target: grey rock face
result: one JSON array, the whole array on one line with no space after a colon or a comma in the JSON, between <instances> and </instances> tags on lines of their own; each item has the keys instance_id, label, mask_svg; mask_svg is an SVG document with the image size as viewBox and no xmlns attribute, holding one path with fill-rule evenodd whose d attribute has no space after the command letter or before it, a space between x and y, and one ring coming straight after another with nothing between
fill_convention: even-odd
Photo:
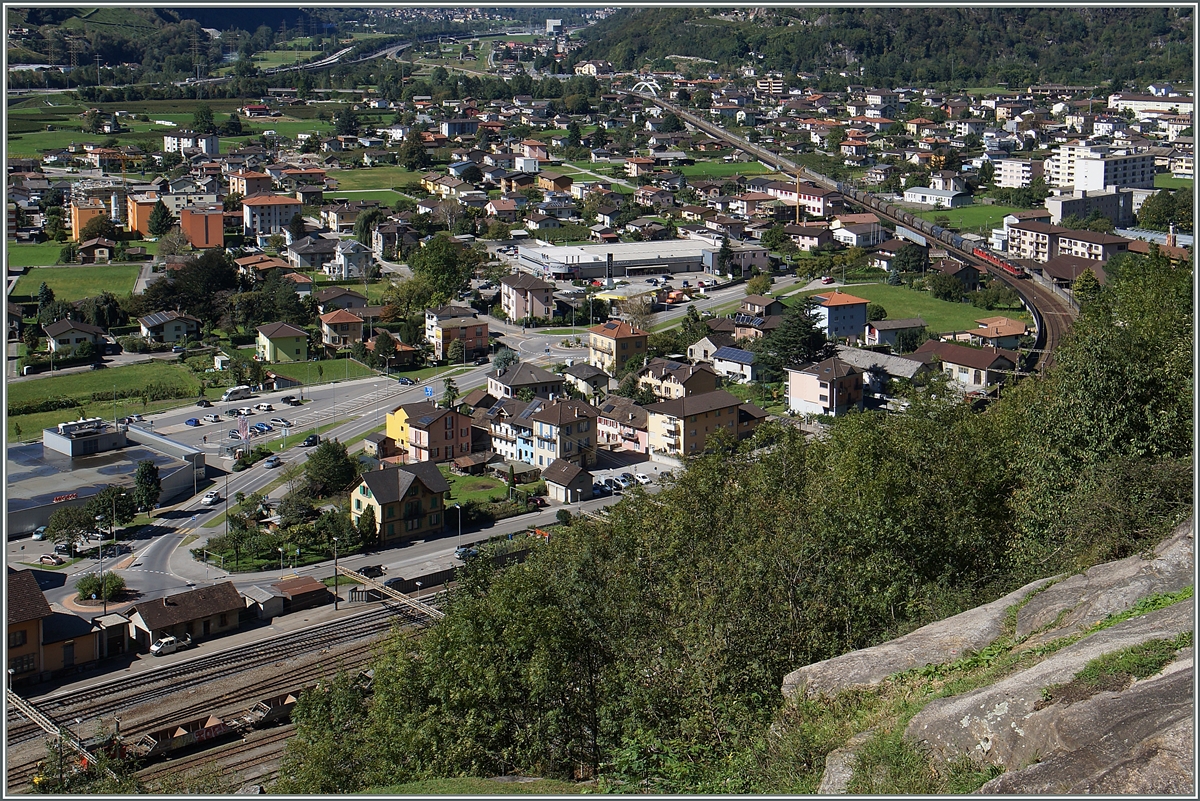
<instances>
[{"instance_id":1,"label":"grey rock face","mask_svg":"<svg viewBox=\"0 0 1200 801\"><path fill-rule=\"evenodd\" d=\"M923 627L895 640L799 668L785 677L781 691L788 697L826 694L832 695L850 688L875 686L892 674L915 668L954 661L968 651L983 649L1002 635L1005 611L1053 579L1041 579L988 604Z\"/></svg>"}]
</instances>

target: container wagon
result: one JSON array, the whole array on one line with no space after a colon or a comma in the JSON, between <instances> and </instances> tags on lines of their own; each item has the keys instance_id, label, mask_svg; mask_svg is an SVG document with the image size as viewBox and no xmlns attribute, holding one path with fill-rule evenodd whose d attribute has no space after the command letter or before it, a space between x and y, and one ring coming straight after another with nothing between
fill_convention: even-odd
<instances>
[{"instance_id":1,"label":"container wagon","mask_svg":"<svg viewBox=\"0 0 1200 801\"><path fill-rule=\"evenodd\" d=\"M258 701L237 723L243 726L248 726L254 728L263 728L267 726L284 722L289 719L292 711L304 689L293 693L286 693Z\"/></svg>"}]
</instances>

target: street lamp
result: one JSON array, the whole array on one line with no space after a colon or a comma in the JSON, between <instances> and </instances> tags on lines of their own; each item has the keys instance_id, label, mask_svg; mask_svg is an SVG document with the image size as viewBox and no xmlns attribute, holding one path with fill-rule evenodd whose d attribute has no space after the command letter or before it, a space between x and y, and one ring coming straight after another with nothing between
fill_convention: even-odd
<instances>
[{"instance_id":1,"label":"street lamp","mask_svg":"<svg viewBox=\"0 0 1200 801\"><path fill-rule=\"evenodd\" d=\"M280 564L281 574L284 569L284 549L281 547L276 547L280 554Z\"/></svg>"},{"instance_id":2,"label":"street lamp","mask_svg":"<svg viewBox=\"0 0 1200 801\"><path fill-rule=\"evenodd\" d=\"M456 504L455 507L458 511L458 536L456 542L456 547L461 547L461 539L462 517L462 508L460 504Z\"/></svg>"},{"instance_id":3,"label":"street lamp","mask_svg":"<svg viewBox=\"0 0 1200 801\"><path fill-rule=\"evenodd\" d=\"M334 576L335 582L334 586L335 594L335 611L337 611L339 599L338 592L338 568L337 545L338 540L337 536L332 538L333 544L335 573Z\"/></svg>"},{"instance_id":4,"label":"street lamp","mask_svg":"<svg viewBox=\"0 0 1200 801\"><path fill-rule=\"evenodd\" d=\"M422 582L416 580L415 584L417 588L417 598L419 604L421 597L420 591L422 586Z\"/></svg>"}]
</instances>

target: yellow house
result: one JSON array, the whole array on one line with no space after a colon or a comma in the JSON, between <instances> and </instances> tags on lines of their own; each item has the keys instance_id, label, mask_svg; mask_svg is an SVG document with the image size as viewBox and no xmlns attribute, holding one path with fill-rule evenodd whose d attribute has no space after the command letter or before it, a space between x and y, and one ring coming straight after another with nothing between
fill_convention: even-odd
<instances>
[{"instance_id":1,"label":"yellow house","mask_svg":"<svg viewBox=\"0 0 1200 801\"><path fill-rule=\"evenodd\" d=\"M291 362L300 362L307 361L307 333L302 329L290 324L280 322L257 327L256 352L259 360L268 363Z\"/></svg>"},{"instance_id":2,"label":"yellow house","mask_svg":"<svg viewBox=\"0 0 1200 801\"><path fill-rule=\"evenodd\" d=\"M356 528L367 507L374 510L380 545L392 545L414 538L426 538L432 533L440 533L445 525L445 510L444 495L451 487L433 462L420 462L414 464L402 465L366 473L351 493L351 515Z\"/></svg>"},{"instance_id":3,"label":"yellow house","mask_svg":"<svg viewBox=\"0 0 1200 801\"><path fill-rule=\"evenodd\" d=\"M52 611L32 572L27 570L14 571L10 569L7 576L7 625L8 645L7 652L11 681L20 682L24 679L38 676L44 669L42 644L43 620L51 615Z\"/></svg>"},{"instance_id":4,"label":"yellow house","mask_svg":"<svg viewBox=\"0 0 1200 801\"><path fill-rule=\"evenodd\" d=\"M609 321L589 329L589 356L588 363L614 375L632 358L640 361L646 356L648 333L621 321Z\"/></svg>"},{"instance_id":5,"label":"yellow house","mask_svg":"<svg viewBox=\"0 0 1200 801\"><path fill-rule=\"evenodd\" d=\"M649 447L655 451L676 456L698 454L705 450L708 438L720 430L725 430L737 440L749 436L767 414L753 403L744 403L726 390L681 397L644 406L648 415Z\"/></svg>"}]
</instances>

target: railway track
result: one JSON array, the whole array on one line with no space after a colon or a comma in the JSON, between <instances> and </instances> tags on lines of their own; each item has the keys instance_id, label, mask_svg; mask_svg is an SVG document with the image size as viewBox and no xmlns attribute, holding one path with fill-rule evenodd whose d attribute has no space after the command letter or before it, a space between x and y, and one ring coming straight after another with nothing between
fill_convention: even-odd
<instances>
[{"instance_id":1,"label":"railway track","mask_svg":"<svg viewBox=\"0 0 1200 801\"><path fill-rule=\"evenodd\" d=\"M1003 282L1018 294L1034 316L1038 335L1029 365L1044 370L1053 364L1053 352L1065 334L1075 313L1068 303L1045 287L1030 279L1019 280L974 255L971 251L956 247L942 238L934 237L938 243L967 263L980 268ZM794 175L799 171L814 183L830 189L842 191L839 183L793 162L779 154L754 144L675 105L648 94L636 92L624 92L654 103L674 113L681 119L710 135L723 140L748 153L775 169ZM850 202L866 205L879 216L895 224L908 226L907 222L878 208L849 198Z\"/></svg>"},{"instance_id":2,"label":"railway track","mask_svg":"<svg viewBox=\"0 0 1200 801\"><path fill-rule=\"evenodd\" d=\"M426 620L401 605L388 603L355 615L298 632L279 635L248 648L240 647L152 670L140 676L134 688L128 678L109 680L80 692L65 692L34 700L35 705L53 720L66 724L83 714L94 727L103 718L121 717L121 731L127 742L175 723L211 713L225 720L237 715L259 699L308 686L334 670L359 668L370 661L378 640L397 618L406 625L423 624ZM7 745L7 784L10 791L28 785L45 753L38 742L46 733L10 709ZM237 676L262 669L272 669L271 677L237 685ZM215 695L211 689L214 682L226 685Z\"/></svg>"}]
</instances>

